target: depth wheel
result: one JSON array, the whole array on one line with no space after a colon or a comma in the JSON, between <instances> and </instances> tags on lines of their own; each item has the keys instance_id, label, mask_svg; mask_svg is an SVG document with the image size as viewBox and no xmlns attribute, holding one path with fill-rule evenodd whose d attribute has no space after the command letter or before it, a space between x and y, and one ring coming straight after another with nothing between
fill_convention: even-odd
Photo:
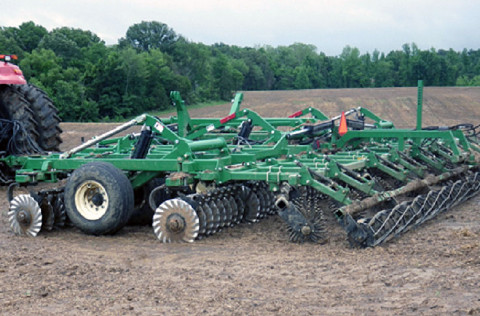
<instances>
[{"instance_id":1,"label":"depth wheel","mask_svg":"<svg viewBox=\"0 0 480 316\"><path fill-rule=\"evenodd\" d=\"M199 217L191 205L185 201L178 199L172 199L164 202L157 208L154 216L152 225L154 229L154 232L158 239L164 243L177 242L193 242L198 235L199 231Z\"/></svg>"},{"instance_id":2,"label":"depth wheel","mask_svg":"<svg viewBox=\"0 0 480 316\"><path fill-rule=\"evenodd\" d=\"M132 213L134 201L133 190L129 180L124 173L109 163L99 162L92 162L86 164L74 171L65 188L64 199L65 210L69 218L74 225L86 233L96 235L113 234L122 228L126 224Z\"/></svg>"}]
</instances>

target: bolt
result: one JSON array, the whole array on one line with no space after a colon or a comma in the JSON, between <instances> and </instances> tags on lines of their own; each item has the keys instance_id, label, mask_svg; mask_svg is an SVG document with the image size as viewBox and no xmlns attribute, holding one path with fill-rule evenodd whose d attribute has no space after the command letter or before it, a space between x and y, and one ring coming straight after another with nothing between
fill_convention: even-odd
<instances>
[{"instance_id":1,"label":"bolt","mask_svg":"<svg viewBox=\"0 0 480 316\"><path fill-rule=\"evenodd\" d=\"M184 229L185 225L185 221L184 220L181 216L177 214L172 214L168 219L168 220L167 224L169 229L173 232L180 232Z\"/></svg>"},{"instance_id":2,"label":"bolt","mask_svg":"<svg viewBox=\"0 0 480 316\"><path fill-rule=\"evenodd\" d=\"M301 230L302 234L306 236L310 234L311 234L312 230L311 230L310 226L306 225L302 227Z\"/></svg>"},{"instance_id":3,"label":"bolt","mask_svg":"<svg viewBox=\"0 0 480 316\"><path fill-rule=\"evenodd\" d=\"M25 210L20 210L17 214L17 218L18 222L25 224L28 224L30 221L30 214Z\"/></svg>"}]
</instances>

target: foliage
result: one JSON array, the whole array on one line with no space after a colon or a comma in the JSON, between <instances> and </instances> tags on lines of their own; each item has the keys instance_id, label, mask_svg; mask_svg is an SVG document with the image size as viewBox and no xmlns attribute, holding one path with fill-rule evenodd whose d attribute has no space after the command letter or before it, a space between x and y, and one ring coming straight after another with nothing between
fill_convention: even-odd
<instances>
[{"instance_id":1,"label":"foliage","mask_svg":"<svg viewBox=\"0 0 480 316\"><path fill-rule=\"evenodd\" d=\"M416 44L404 44L400 49L386 53L375 51L363 54L357 48L346 45L339 56L327 56L312 45L297 43L287 46L241 47L219 43L212 45L191 42L163 23L152 21L135 24L128 28L125 37L119 40L118 45L108 46L96 35L88 31L66 27L59 28L49 31L31 21L23 23L18 27L0 27L0 53L19 55L19 64L28 80L45 90L54 101L63 120L78 121L119 120L148 111L168 110L170 106L169 95L170 90L179 90L188 103L207 102L214 100L230 100L235 90L262 90L415 86L418 79L423 79L426 85L441 86L480 86L480 50L464 50L460 52L452 50L419 49Z\"/></svg>"},{"instance_id":2,"label":"foliage","mask_svg":"<svg viewBox=\"0 0 480 316\"><path fill-rule=\"evenodd\" d=\"M164 51L169 51L178 38L175 32L170 28L166 24L154 21L149 22L143 21L141 23L135 24L128 29L126 33L126 38L120 39L119 43L121 47L132 47L140 51L148 51L152 49L160 49Z\"/></svg>"}]
</instances>

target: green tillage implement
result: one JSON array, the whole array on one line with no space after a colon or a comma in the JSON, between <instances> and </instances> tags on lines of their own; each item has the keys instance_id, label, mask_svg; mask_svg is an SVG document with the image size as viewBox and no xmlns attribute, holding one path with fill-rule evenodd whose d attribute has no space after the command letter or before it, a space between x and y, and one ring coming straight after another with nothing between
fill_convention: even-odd
<instances>
[{"instance_id":1,"label":"green tillage implement","mask_svg":"<svg viewBox=\"0 0 480 316\"><path fill-rule=\"evenodd\" d=\"M253 111L239 108L243 95L237 94L229 114L223 118L191 119L178 92L172 92L171 97L179 116L163 119L144 114L69 151L40 156L11 156L0 159L2 163L15 170L15 182L8 189L10 202L9 219L14 233L34 236L41 230L50 230L64 225L67 219L88 234L112 234L122 228L132 217L148 214L156 236L163 242L185 241L191 242L243 222L253 222L272 214L278 214L287 224L291 242L311 241L321 243L326 240L325 217L333 214L346 233L351 244L363 247L376 246L418 225L474 195L480 188L477 157L478 149L475 128L466 124L448 128L420 128L414 130L396 129L393 124L362 108L346 111L348 131L343 137L338 134L340 116L329 118L318 110L311 108L296 112L287 118L264 118ZM18 186L47 182L55 183L66 178L66 187L13 196ZM119 137L111 138L133 126L141 126L141 132Z\"/></svg>"}]
</instances>

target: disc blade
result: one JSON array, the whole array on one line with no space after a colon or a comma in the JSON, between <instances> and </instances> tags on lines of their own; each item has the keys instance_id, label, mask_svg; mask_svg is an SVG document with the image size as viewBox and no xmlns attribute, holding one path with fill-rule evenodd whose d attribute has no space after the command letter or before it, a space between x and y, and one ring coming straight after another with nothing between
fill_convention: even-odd
<instances>
[{"instance_id":1,"label":"disc blade","mask_svg":"<svg viewBox=\"0 0 480 316\"><path fill-rule=\"evenodd\" d=\"M55 217L53 207L51 202L53 197L50 195L48 195L43 198L41 203L40 206L42 214L42 226L44 230L49 231L53 230L54 223Z\"/></svg>"},{"instance_id":2,"label":"disc blade","mask_svg":"<svg viewBox=\"0 0 480 316\"><path fill-rule=\"evenodd\" d=\"M10 225L13 231L17 235L27 235L33 237L37 236L41 229L42 225L42 213L40 208L36 200L31 196L27 194L21 194L16 197L12 200L10 204L10 208L8 212L8 217Z\"/></svg>"},{"instance_id":3,"label":"disc blade","mask_svg":"<svg viewBox=\"0 0 480 316\"><path fill-rule=\"evenodd\" d=\"M153 217L153 222L152 224L155 234L159 240L165 243L176 242L193 242L198 235L199 231L199 217L191 205L185 201L177 198L165 201L157 208Z\"/></svg>"},{"instance_id":4,"label":"disc blade","mask_svg":"<svg viewBox=\"0 0 480 316\"><path fill-rule=\"evenodd\" d=\"M57 227L64 227L66 223L66 213L64 204L63 200L63 196L64 195L60 194L54 199L53 205L54 217L54 226Z\"/></svg>"}]
</instances>

